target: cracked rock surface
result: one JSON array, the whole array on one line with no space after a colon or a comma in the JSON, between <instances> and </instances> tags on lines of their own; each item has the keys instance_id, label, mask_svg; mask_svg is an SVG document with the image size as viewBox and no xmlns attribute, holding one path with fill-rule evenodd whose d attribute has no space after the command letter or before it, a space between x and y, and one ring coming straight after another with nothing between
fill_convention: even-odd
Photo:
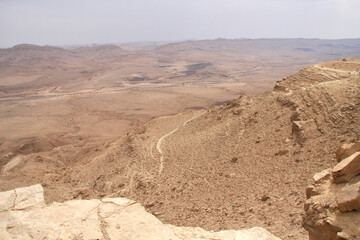
<instances>
[{"instance_id":1,"label":"cracked rock surface","mask_svg":"<svg viewBox=\"0 0 360 240\"><path fill-rule=\"evenodd\" d=\"M137 202L123 198L110 198L87 200L74 200L61 203L53 203L49 205L45 205L42 186L40 184L22 188L0 193L0 239L71 239L75 240L98 239L132 239L136 240L147 239L167 240L190 239L239 239L280 240L264 229L257 227L249 229L237 231L233 230L217 232L209 232L200 228L184 227L179 227L164 224L154 216L149 213Z\"/></svg>"}]
</instances>

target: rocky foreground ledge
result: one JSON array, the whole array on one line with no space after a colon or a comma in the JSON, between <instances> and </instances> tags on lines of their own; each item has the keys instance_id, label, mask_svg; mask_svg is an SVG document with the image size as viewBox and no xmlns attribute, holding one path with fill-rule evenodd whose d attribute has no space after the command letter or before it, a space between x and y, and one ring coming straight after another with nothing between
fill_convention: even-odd
<instances>
[{"instance_id":1,"label":"rocky foreground ledge","mask_svg":"<svg viewBox=\"0 0 360 240\"><path fill-rule=\"evenodd\" d=\"M137 202L123 198L106 198L99 200L95 199L91 200L74 200L61 203L53 203L49 205L45 204L42 186L39 184L28 187L15 189L10 191L0 193L0 239L52 239L93 240L98 239L106 240L113 239L140 240L144 239L149 240L153 239L160 240L194 240L209 239L226 240L230 239L235 240L281 240L264 229L257 227L249 229L236 231L234 230L215 232L209 232L200 228L184 227L178 227L171 225L164 224L154 216L149 213Z\"/></svg>"},{"instance_id":2,"label":"rocky foreground ledge","mask_svg":"<svg viewBox=\"0 0 360 240\"><path fill-rule=\"evenodd\" d=\"M346 144L340 147L336 153L337 164L334 168L325 170L314 175L314 185L310 186L306 189L307 200L305 204L304 227L309 233L309 240L355 240L360 239L360 141L353 144Z\"/></svg>"}]
</instances>

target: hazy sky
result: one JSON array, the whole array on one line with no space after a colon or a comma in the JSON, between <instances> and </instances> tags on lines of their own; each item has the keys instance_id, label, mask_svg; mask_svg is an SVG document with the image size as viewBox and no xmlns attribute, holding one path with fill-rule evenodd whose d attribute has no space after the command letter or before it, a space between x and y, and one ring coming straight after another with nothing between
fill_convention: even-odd
<instances>
[{"instance_id":1,"label":"hazy sky","mask_svg":"<svg viewBox=\"0 0 360 240\"><path fill-rule=\"evenodd\" d=\"M308 38L360 38L360 0L100 0L0 0L0 47L10 47L17 44L24 43L59 45L70 44L114 43L135 41L200 39L229 38L295 38L299 37Z\"/></svg>"}]
</instances>

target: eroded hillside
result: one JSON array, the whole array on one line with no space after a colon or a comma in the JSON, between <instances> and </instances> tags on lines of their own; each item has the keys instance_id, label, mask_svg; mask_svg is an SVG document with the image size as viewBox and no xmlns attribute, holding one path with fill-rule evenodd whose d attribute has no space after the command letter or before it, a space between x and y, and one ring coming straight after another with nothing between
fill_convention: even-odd
<instances>
[{"instance_id":1,"label":"eroded hillside","mask_svg":"<svg viewBox=\"0 0 360 240\"><path fill-rule=\"evenodd\" d=\"M134 130L125 137L113 142L83 146L69 145L60 146L50 151L30 154L9 161L7 171L2 170L0 185L10 189L23 185L41 183L45 188L45 197L47 202L86 198L111 197L121 196L136 200L145 206L147 210L164 222L177 225L198 226L211 230L248 228L255 226L263 227L283 239L305 239L307 235L301 226L303 207L305 200L304 188L308 185L313 174L331 166L334 152L339 144L358 140L360 136L360 58L347 58L333 62L320 64L305 68L299 72L278 82L274 89L253 97L243 96L224 105L198 111L189 111L173 116L157 118Z\"/></svg>"}]
</instances>

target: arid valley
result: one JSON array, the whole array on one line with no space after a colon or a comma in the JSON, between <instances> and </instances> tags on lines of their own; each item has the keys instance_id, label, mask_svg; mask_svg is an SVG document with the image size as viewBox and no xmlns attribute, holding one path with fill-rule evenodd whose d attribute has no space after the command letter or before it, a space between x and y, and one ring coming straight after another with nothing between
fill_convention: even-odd
<instances>
[{"instance_id":1,"label":"arid valley","mask_svg":"<svg viewBox=\"0 0 360 240\"><path fill-rule=\"evenodd\" d=\"M122 136L130 130L154 117L175 114L191 109L200 109L225 102L238 97L242 94L253 95L272 88L276 81L295 73L306 66L347 56L359 55L358 41L354 40L333 41L296 39L280 40L273 39L263 40L233 40L219 39L206 41L191 41L161 45L157 47L145 44L126 44L129 51L113 45L86 47L67 49L48 46L22 45L0 50L0 94L2 123L0 127L1 139L0 153L5 154L9 152L29 152L46 150L69 143L85 143L112 140Z\"/></svg>"},{"instance_id":2,"label":"arid valley","mask_svg":"<svg viewBox=\"0 0 360 240\"><path fill-rule=\"evenodd\" d=\"M46 204L77 199L95 199L124 197L138 202L163 223L178 226L201 227L208 231L215 231L261 227L282 239L308 239L308 233L304 228L304 205L307 199L305 188L312 183L313 174L336 165L335 152L341 144L358 142L360 138L360 39L330 40L310 39L217 39L163 43L151 42L82 46L42 46L23 44L0 50L0 191L42 184ZM360 229L355 229L350 237L341 239L359 239ZM360 220L357 212L349 218L339 218ZM337 225L347 232L344 222ZM359 182L359 175L351 181ZM103 239L111 239L106 233Z\"/></svg>"}]
</instances>

